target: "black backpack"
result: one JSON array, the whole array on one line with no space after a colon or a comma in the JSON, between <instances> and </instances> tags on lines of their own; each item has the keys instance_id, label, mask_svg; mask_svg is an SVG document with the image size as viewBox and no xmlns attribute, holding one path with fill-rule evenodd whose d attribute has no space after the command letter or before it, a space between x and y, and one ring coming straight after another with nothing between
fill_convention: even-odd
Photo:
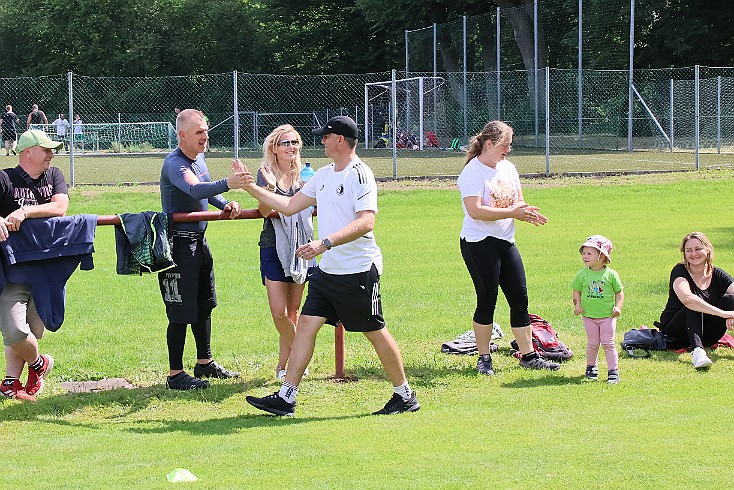
<instances>
[{"instance_id":1,"label":"black backpack","mask_svg":"<svg viewBox=\"0 0 734 490\"><path fill-rule=\"evenodd\" d=\"M651 356L650 350L667 350L667 342L665 336L656 329L643 328L645 329L633 329L625 332L621 346L627 353L630 357L639 358L647 358Z\"/></svg>"}]
</instances>

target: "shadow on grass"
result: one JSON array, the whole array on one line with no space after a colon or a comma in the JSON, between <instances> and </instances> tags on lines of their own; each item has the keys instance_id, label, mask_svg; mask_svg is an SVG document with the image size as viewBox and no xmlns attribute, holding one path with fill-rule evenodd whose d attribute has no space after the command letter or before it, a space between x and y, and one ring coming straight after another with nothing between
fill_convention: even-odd
<instances>
[{"instance_id":1,"label":"shadow on grass","mask_svg":"<svg viewBox=\"0 0 734 490\"><path fill-rule=\"evenodd\" d=\"M87 393L66 393L49 396L43 396L35 403L14 403L10 406L0 409L0 420L22 420L47 419L48 415L60 417L91 407L124 407L124 410L104 419L108 421L125 418L146 409L151 405L163 401L188 400L209 403L221 402L233 396L267 384L266 379L258 378L244 382L220 382L214 380L208 389L184 391L170 390L163 385L155 385L130 389L124 388Z\"/></svg>"},{"instance_id":2,"label":"shadow on grass","mask_svg":"<svg viewBox=\"0 0 734 490\"><path fill-rule=\"evenodd\" d=\"M559 372L547 372L547 375L541 377L525 378L517 379L513 381L500 383L500 386L506 388L526 388L546 386L554 386L583 384L584 380L584 375L571 377L563 375L563 366Z\"/></svg>"},{"instance_id":3,"label":"shadow on grass","mask_svg":"<svg viewBox=\"0 0 734 490\"><path fill-rule=\"evenodd\" d=\"M370 416L370 414L363 414L321 417L282 417L263 413L261 414L245 414L237 416L200 420L158 419L154 420L132 421L123 430L132 433L144 435L157 434L166 434L174 432L184 432L194 435L224 435L233 434L247 429L263 427L279 427L310 422L318 422L336 420L355 419ZM60 426L96 430L109 424L105 422L95 423L73 422L65 420L46 420L42 422Z\"/></svg>"},{"instance_id":4,"label":"shadow on grass","mask_svg":"<svg viewBox=\"0 0 734 490\"><path fill-rule=\"evenodd\" d=\"M137 434L163 434L173 432L184 431L193 435L221 435L232 434L246 429L264 427L281 427L310 422L318 422L361 418L371 416L370 414L359 414L319 417L299 417L297 411L295 416L291 417L271 415L263 412L262 414L245 414L237 416L196 421L166 420L160 420L142 423L126 429L130 432Z\"/></svg>"}]
</instances>

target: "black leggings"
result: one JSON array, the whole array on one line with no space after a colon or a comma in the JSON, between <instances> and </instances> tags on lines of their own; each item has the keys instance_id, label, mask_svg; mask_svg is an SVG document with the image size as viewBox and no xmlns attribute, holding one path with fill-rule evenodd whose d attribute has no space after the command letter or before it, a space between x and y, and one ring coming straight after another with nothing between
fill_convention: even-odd
<instances>
[{"instance_id":1,"label":"black leggings","mask_svg":"<svg viewBox=\"0 0 734 490\"><path fill-rule=\"evenodd\" d=\"M510 324L513 328L529 326L527 285L523 263L517 247L512 243L490 236L478 242L469 242L464 239L460 240L461 253L473 282L477 298L477 304L473 318L474 322L481 325L491 325L494 321L494 315L498 293L498 287L501 287L510 308Z\"/></svg>"},{"instance_id":2,"label":"black leggings","mask_svg":"<svg viewBox=\"0 0 734 490\"><path fill-rule=\"evenodd\" d=\"M183 355L187 328L187 324L169 323L167 331L167 342L169 354L169 368L172 370L183 370ZM195 340L197 353L197 359L209 359L212 357L210 344L211 332L211 318L210 316L190 325Z\"/></svg>"},{"instance_id":3,"label":"black leggings","mask_svg":"<svg viewBox=\"0 0 734 490\"><path fill-rule=\"evenodd\" d=\"M725 318L694 311L683 306L670 320L667 324L661 327L661 331L669 338L668 347L675 349L706 347L716 344L726 332ZM716 302L711 304L721 309L729 311L734 310L734 295L725 294Z\"/></svg>"}]
</instances>

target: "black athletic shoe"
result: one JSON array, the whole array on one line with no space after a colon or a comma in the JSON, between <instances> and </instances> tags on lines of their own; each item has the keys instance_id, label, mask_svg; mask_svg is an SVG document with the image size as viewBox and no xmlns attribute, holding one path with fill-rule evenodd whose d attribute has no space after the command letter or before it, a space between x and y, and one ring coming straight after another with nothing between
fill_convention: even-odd
<instances>
[{"instance_id":1,"label":"black athletic shoe","mask_svg":"<svg viewBox=\"0 0 734 490\"><path fill-rule=\"evenodd\" d=\"M207 377L214 378L235 378L239 377L239 373L230 371L220 365L215 361L211 361L210 363L205 365L197 363L194 368L194 377L199 378Z\"/></svg>"},{"instance_id":2,"label":"black athletic shoe","mask_svg":"<svg viewBox=\"0 0 734 490\"><path fill-rule=\"evenodd\" d=\"M278 395L278 391L272 394L265 397L259 398L251 396L246 396L246 401L254 407L278 416L293 416L295 412L296 401L290 403Z\"/></svg>"},{"instance_id":3,"label":"black athletic shoe","mask_svg":"<svg viewBox=\"0 0 734 490\"><path fill-rule=\"evenodd\" d=\"M527 369L542 370L548 370L555 371L560 369L560 364L547 360L541 357L537 356L529 360L520 359L520 366Z\"/></svg>"},{"instance_id":4,"label":"black athletic shoe","mask_svg":"<svg viewBox=\"0 0 734 490\"><path fill-rule=\"evenodd\" d=\"M620 381L620 376L618 370L609 370L608 372L608 376L607 383L610 384L618 384Z\"/></svg>"},{"instance_id":5,"label":"black athletic shoe","mask_svg":"<svg viewBox=\"0 0 734 490\"><path fill-rule=\"evenodd\" d=\"M598 370L597 366L587 366L585 374L585 378L588 380L592 381L596 381L598 378Z\"/></svg>"},{"instance_id":6,"label":"black athletic shoe","mask_svg":"<svg viewBox=\"0 0 734 490\"><path fill-rule=\"evenodd\" d=\"M409 400L405 401L403 399L398 393L394 393L392 397L382 409L374 412L373 415L379 415L383 414L390 415L405 412L412 412L420 410L420 405L417 400L415 392L413 392Z\"/></svg>"},{"instance_id":7,"label":"black athletic shoe","mask_svg":"<svg viewBox=\"0 0 734 490\"><path fill-rule=\"evenodd\" d=\"M201 380L191 376L185 372L180 372L173 377L167 377L167 388L175 390L182 390L203 389L209 387L209 382L206 380Z\"/></svg>"},{"instance_id":8,"label":"black athletic shoe","mask_svg":"<svg viewBox=\"0 0 734 490\"><path fill-rule=\"evenodd\" d=\"M491 356L488 354L480 355L477 364L477 369L480 374L491 376L495 374L493 370L493 364Z\"/></svg>"}]
</instances>

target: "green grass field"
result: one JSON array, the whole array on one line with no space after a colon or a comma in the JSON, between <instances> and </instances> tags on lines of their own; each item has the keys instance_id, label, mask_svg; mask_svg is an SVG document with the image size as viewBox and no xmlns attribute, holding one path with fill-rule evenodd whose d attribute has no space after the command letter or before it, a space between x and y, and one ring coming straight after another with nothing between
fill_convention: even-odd
<instances>
[{"instance_id":1,"label":"green grass field","mask_svg":"<svg viewBox=\"0 0 734 490\"><path fill-rule=\"evenodd\" d=\"M300 388L296 418L264 416L245 402L245 394L265 395L280 387L273 379L277 342L258 268L259 219L210 223L207 235L214 255L219 304L213 315L213 349L216 360L242 374L240 380L213 381L210 389L194 393L171 392L164 388L167 360L165 340L166 320L155 276L116 276L113 228L98 228L94 271L76 271L67 286L67 309L64 327L41 340L42 349L57 359L47 387L36 404L0 400L0 457L6 464L0 488L167 488L165 475L177 467L189 469L200 479L191 488L535 488L731 488L732 458L730 386L734 377L734 350L720 349L711 354L715 366L704 372L694 371L688 354L656 353L650 360L620 358L621 384L583 383L585 339L581 320L572 314L570 281L581 266L578 247L589 234L603 233L614 241L613 264L625 286L626 299L617 334L657 319L666 299L669 270L681 258L677 248L684 233L704 230L716 246L716 264L734 273L734 241L731 221L734 181L731 171L723 171L588 179L534 179L525 181L525 198L549 217L548 225L538 228L519 222L517 239L527 272L531 311L547 318L576 355L556 373L523 371L507 353L510 337L501 340L492 378L476 375L476 357L442 355L439 345L470 329L475 296L457 245L462 216L459 194L451 185L396 183L380 191L376 237L384 253L385 269L381 285L386 321L403 352L408 377L422 404L420 412L383 417L367 415L384 404L392 391L367 340L351 333L346 338L346 369L357 382L334 383L333 328L325 326L319 335L310 374ZM160 209L157 187L83 187L73 188L70 213L105 214ZM64 381L96 380L108 377L127 377L136 387L96 393L66 393L59 385ZM496 317L509 336L507 305L501 297ZM190 334L184 364L191 369L195 354ZM247 193L233 193L248 208L256 207ZM599 372L607 370L602 353Z\"/></svg>"},{"instance_id":2,"label":"green grass field","mask_svg":"<svg viewBox=\"0 0 734 490\"><path fill-rule=\"evenodd\" d=\"M550 174L609 173L651 171L675 171L695 169L695 155L691 152L637 151L573 151L554 149L550 155ZM88 185L117 185L131 183L136 184L158 182L164 154L118 155L113 154L84 154L75 156L74 183ZM429 150L424 151L398 150L396 169L393 165L391 149L359 149L359 154L372 168L377 178L389 178L454 176L459 174L464 164L464 152ZM546 175L546 161L544 149L516 148L509 157L522 174ZM207 154L207 162L213 177L228 175L233 156L231 152L212 151ZM734 164L734 152L718 154L713 150L700 155L699 167L703 169L712 168L732 168ZM321 147L303 149L303 160L312 162L314 169L328 163ZM239 156L252 171L260 165L261 153L254 151L242 151ZM54 159L54 164L62 169L70 181L69 156L61 153ZM15 163L15 159L5 157L8 166Z\"/></svg>"}]
</instances>

